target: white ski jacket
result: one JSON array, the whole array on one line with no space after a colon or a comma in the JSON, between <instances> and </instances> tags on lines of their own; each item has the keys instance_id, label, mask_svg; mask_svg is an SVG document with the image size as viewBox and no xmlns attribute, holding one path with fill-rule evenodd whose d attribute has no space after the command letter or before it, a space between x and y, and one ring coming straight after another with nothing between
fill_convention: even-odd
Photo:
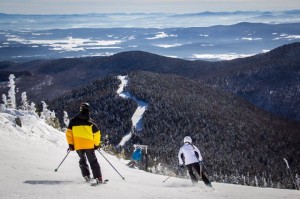
<instances>
[{"instance_id":1,"label":"white ski jacket","mask_svg":"<svg viewBox=\"0 0 300 199\"><path fill-rule=\"evenodd\" d=\"M200 152L198 148L195 146L189 143L185 143L180 149L178 155L179 163L181 166L184 162L185 165L188 165L197 162L202 161L202 157ZM196 153L198 153L199 157L197 159Z\"/></svg>"}]
</instances>

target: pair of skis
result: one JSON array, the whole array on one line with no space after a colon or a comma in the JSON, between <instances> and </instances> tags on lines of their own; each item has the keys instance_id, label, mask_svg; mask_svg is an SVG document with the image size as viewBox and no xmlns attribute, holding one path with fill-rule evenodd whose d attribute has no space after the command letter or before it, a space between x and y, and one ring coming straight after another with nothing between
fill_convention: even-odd
<instances>
[{"instance_id":1,"label":"pair of skis","mask_svg":"<svg viewBox=\"0 0 300 199\"><path fill-rule=\"evenodd\" d=\"M90 183L91 186L98 186L103 184L107 184L109 180L107 179L105 179L102 183L94 182Z\"/></svg>"}]
</instances>

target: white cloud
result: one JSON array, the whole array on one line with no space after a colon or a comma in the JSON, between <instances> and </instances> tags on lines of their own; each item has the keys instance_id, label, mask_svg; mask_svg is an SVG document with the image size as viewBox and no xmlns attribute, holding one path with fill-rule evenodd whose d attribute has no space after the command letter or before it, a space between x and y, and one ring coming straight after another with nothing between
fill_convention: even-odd
<instances>
[{"instance_id":1,"label":"white cloud","mask_svg":"<svg viewBox=\"0 0 300 199\"><path fill-rule=\"evenodd\" d=\"M92 57L95 56L110 56L114 54L115 53L107 52L103 52L99 53L91 54L87 55ZM86 57L86 55L81 56L84 57Z\"/></svg>"},{"instance_id":2,"label":"white cloud","mask_svg":"<svg viewBox=\"0 0 300 199\"><path fill-rule=\"evenodd\" d=\"M53 35L53 33L30 33L34 36L38 36L45 35Z\"/></svg>"},{"instance_id":3,"label":"white cloud","mask_svg":"<svg viewBox=\"0 0 300 199\"><path fill-rule=\"evenodd\" d=\"M178 58L178 56L170 55L164 55L164 56L172 58Z\"/></svg>"},{"instance_id":4,"label":"white cloud","mask_svg":"<svg viewBox=\"0 0 300 199\"><path fill-rule=\"evenodd\" d=\"M202 47L212 47L216 45L213 44L201 44Z\"/></svg>"},{"instance_id":5,"label":"white cloud","mask_svg":"<svg viewBox=\"0 0 300 199\"><path fill-rule=\"evenodd\" d=\"M5 36L9 39L6 40L12 42L17 42L23 44L50 46L51 50L60 51L83 51L86 49L98 49L117 48L121 48L119 47L113 46L119 44L123 41L119 40L95 40L82 38L78 38L68 37L64 39L44 40L28 40L18 36L12 35L7 35Z\"/></svg>"},{"instance_id":6,"label":"white cloud","mask_svg":"<svg viewBox=\"0 0 300 199\"><path fill-rule=\"evenodd\" d=\"M244 40L253 41L262 40L262 38L256 38L248 37L244 37L240 40Z\"/></svg>"},{"instance_id":7,"label":"white cloud","mask_svg":"<svg viewBox=\"0 0 300 199\"><path fill-rule=\"evenodd\" d=\"M201 34L198 36L205 37L209 37L209 35L205 34Z\"/></svg>"},{"instance_id":8,"label":"white cloud","mask_svg":"<svg viewBox=\"0 0 300 199\"><path fill-rule=\"evenodd\" d=\"M93 50L108 49L120 49L123 47L115 46L105 46L101 47L99 46L97 47L87 47L84 49L89 50Z\"/></svg>"},{"instance_id":9,"label":"white cloud","mask_svg":"<svg viewBox=\"0 0 300 199\"><path fill-rule=\"evenodd\" d=\"M160 39L170 37L177 37L177 35L171 34L169 35L164 32L158 32L154 37L150 37L145 39L151 40Z\"/></svg>"},{"instance_id":10,"label":"white cloud","mask_svg":"<svg viewBox=\"0 0 300 199\"><path fill-rule=\"evenodd\" d=\"M234 59L247 57L255 55L253 54L242 54L230 53L228 54L194 54L192 55L192 59L197 59L214 60L230 60Z\"/></svg>"},{"instance_id":11,"label":"white cloud","mask_svg":"<svg viewBox=\"0 0 300 199\"><path fill-rule=\"evenodd\" d=\"M300 35L289 35L284 38L291 39L300 39Z\"/></svg>"},{"instance_id":12,"label":"white cloud","mask_svg":"<svg viewBox=\"0 0 300 199\"><path fill-rule=\"evenodd\" d=\"M284 39L291 40L300 39L300 35L290 35L283 33L284 34L280 34L280 36L273 39L274 40L280 40Z\"/></svg>"},{"instance_id":13,"label":"white cloud","mask_svg":"<svg viewBox=\"0 0 300 199\"><path fill-rule=\"evenodd\" d=\"M152 45L155 46L163 48L170 48L182 46L183 44L176 43L174 44L156 44Z\"/></svg>"}]
</instances>

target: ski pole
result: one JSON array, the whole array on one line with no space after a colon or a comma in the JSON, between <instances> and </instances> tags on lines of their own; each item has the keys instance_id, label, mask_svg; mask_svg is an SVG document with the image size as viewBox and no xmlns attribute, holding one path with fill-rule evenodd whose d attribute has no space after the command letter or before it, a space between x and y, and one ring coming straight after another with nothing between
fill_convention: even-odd
<instances>
[{"instance_id":1,"label":"ski pole","mask_svg":"<svg viewBox=\"0 0 300 199\"><path fill-rule=\"evenodd\" d=\"M163 182L163 183L168 180L171 176L168 176Z\"/></svg>"},{"instance_id":2,"label":"ski pole","mask_svg":"<svg viewBox=\"0 0 300 199\"><path fill-rule=\"evenodd\" d=\"M181 169L183 169L183 167L181 167L178 165L176 173L178 173L176 175L178 176L180 172ZM163 182L163 183L167 181L168 179L172 177L173 176L168 176Z\"/></svg>"},{"instance_id":3,"label":"ski pole","mask_svg":"<svg viewBox=\"0 0 300 199\"><path fill-rule=\"evenodd\" d=\"M58 169L67 157L70 152L70 150L67 150L67 154L66 155L59 165L55 170L56 173Z\"/></svg>"},{"instance_id":4,"label":"ski pole","mask_svg":"<svg viewBox=\"0 0 300 199\"><path fill-rule=\"evenodd\" d=\"M202 166L208 173L212 173L210 171L205 165L202 161L198 161L200 165L200 168ZM203 171L202 167L200 171Z\"/></svg>"},{"instance_id":5,"label":"ski pole","mask_svg":"<svg viewBox=\"0 0 300 199\"><path fill-rule=\"evenodd\" d=\"M199 166L200 176L202 180L203 178L202 173L203 171L202 166L202 162L201 161L197 161L199 162Z\"/></svg>"},{"instance_id":6,"label":"ski pole","mask_svg":"<svg viewBox=\"0 0 300 199\"><path fill-rule=\"evenodd\" d=\"M103 157L111 166L121 177L124 181L125 179L117 170L108 160L101 152L100 149L97 150Z\"/></svg>"}]
</instances>

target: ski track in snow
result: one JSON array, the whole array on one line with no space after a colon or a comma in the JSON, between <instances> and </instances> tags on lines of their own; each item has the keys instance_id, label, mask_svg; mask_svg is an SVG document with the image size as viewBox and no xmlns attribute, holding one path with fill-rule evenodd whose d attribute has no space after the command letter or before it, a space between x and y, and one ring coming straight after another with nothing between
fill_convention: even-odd
<instances>
[{"instance_id":1,"label":"ski track in snow","mask_svg":"<svg viewBox=\"0 0 300 199\"><path fill-rule=\"evenodd\" d=\"M120 86L119 84L119 89L117 90L117 94L121 97L127 99L131 99L135 101L138 105L138 106L131 119L132 121L132 129L129 133L124 136L119 144L119 146L124 146L124 144L131 138L133 131L132 133L133 130L140 131L141 131L143 126L142 119L143 115L146 110L148 106L148 103L138 100L128 92L124 92L124 88L127 86L128 82L128 76L118 76L118 78L121 82Z\"/></svg>"}]
</instances>

